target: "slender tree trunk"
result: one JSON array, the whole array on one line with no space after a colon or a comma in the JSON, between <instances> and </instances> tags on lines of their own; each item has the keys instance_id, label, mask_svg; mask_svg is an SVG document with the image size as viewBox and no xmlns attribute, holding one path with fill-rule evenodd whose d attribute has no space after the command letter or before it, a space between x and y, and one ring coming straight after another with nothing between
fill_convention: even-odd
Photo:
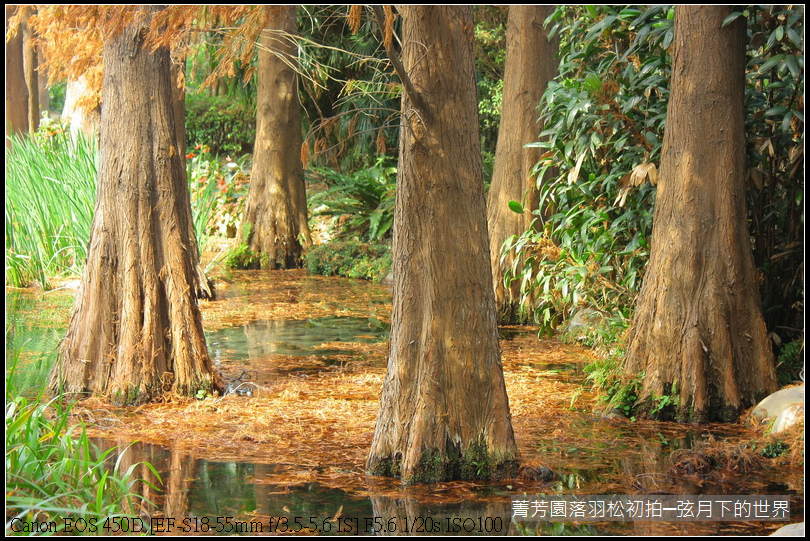
<instances>
[{"instance_id":1,"label":"slender tree trunk","mask_svg":"<svg viewBox=\"0 0 810 541\"><path fill-rule=\"evenodd\" d=\"M671 92L655 209L650 260L631 329L625 369L630 374L645 373L640 397L650 411L659 406L661 416L686 421L728 421L777 387L770 343L763 320L746 218L744 183L745 169L744 91L745 87L745 28L742 18L725 28L721 25L732 9L727 6L678 6L675 15L675 34ZM664 394L675 398L674 406L661 409Z\"/></svg>"},{"instance_id":2,"label":"slender tree trunk","mask_svg":"<svg viewBox=\"0 0 810 541\"><path fill-rule=\"evenodd\" d=\"M101 127L97 203L91 234L86 270L52 379L54 389L69 392L95 392L108 394L118 403L135 403L153 399L168 389L192 396L200 390L221 390L222 384L210 361L195 292L200 289L196 243L192 235L190 197L181 155L177 149L173 91L169 53L164 47L155 51L143 50L143 38L150 16L126 28L120 36L105 39L103 88L104 98ZM150 14L158 8L146 7Z\"/></svg>"},{"instance_id":3,"label":"slender tree trunk","mask_svg":"<svg viewBox=\"0 0 810 541\"><path fill-rule=\"evenodd\" d=\"M537 141L544 125L539 119L538 106L549 81L555 76L557 69L556 53L558 46L557 40L550 41L542 24L555 7L545 5L514 5L509 7L502 111L492 181L488 201L488 223L490 238L490 255L499 320L511 323L520 320L520 285L516 281L508 288L504 286L504 275L514 262L514 254L510 254L501 262L501 249L505 241L511 237L520 235L530 227L534 217L532 213L537 207L537 191L542 179L536 179L532 172L541 157L540 149L535 147L525 148L527 144ZM508 204L512 199L524 205L524 214L518 214L509 209Z\"/></svg>"},{"instance_id":4,"label":"slender tree trunk","mask_svg":"<svg viewBox=\"0 0 810 541\"><path fill-rule=\"evenodd\" d=\"M70 131L74 138L80 131L89 137L95 137L99 131L99 125L101 121L101 110L100 106L89 109L79 105L80 101L91 93L86 79L84 74L77 79L68 79L66 85L65 100L61 116L61 118L70 122Z\"/></svg>"},{"instance_id":5,"label":"slender tree trunk","mask_svg":"<svg viewBox=\"0 0 810 541\"><path fill-rule=\"evenodd\" d=\"M39 88L37 68L38 63L36 50L33 43L33 34L27 20L35 12L31 6L24 6L24 20L21 25L21 29L23 34L23 53L25 78L28 95L28 107L27 105L29 130L32 134L38 129L39 125L40 112L39 95Z\"/></svg>"},{"instance_id":6,"label":"slender tree trunk","mask_svg":"<svg viewBox=\"0 0 810 541\"><path fill-rule=\"evenodd\" d=\"M257 130L254 151L254 161L245 213L238 238L254 253L258 255L262 268L290 268L300 266L302 239L306 245L311 240L307 221L306 198L300 152L302 141L300 108L295 67L297 63L297 44L293 36L297 33L296 6L268 7L268 23L260 39L257 106Z\"/></svg>"},{"instance_id":7,"label":"slender tree trunk","mask_svg":"<svg viewBox=\"0 0 810 541\"><path fill-rule=\"evenodd\" d=\"M47 70L44 69L44 66L40 65L38 71L38 90L39 98L38 98L40 110L48 112L50 117L50 101L48 91L48 81Z\"/></svg>"},{"instance_id":8,"label":"slender tree trunk","mask_svg":"<svg viewBox=\"0 0 810 541\"><path fill-rule=\"evenodd\" d=\"M12 38L6 40L6 80L5 84L6 92L6 136L27 132L29 128L28 121L28 92L25 77L23 55L23 33L19 27ZM14 6L5 5L6 23L6 34L8 34L9 20L14 12ZM8 138L5 145L9 145Z\"/></svg>"},{"instance_id":9,"label":"slender tree trunk","mask_svg":"<svg viewBox=\"0 0 810 541\"><path fill-rule=\"evenodd\" d=\"M394 299L389 359L377 425L366 467L371 474L397 476L408 482L430 482L461 478L489 478L513 472L518 461L501 362L490 268L473 56L473 14L470 6L407 6L403 6L403 66L413 85L404 93L393 248Z\"/></svg>"}]
</instances>

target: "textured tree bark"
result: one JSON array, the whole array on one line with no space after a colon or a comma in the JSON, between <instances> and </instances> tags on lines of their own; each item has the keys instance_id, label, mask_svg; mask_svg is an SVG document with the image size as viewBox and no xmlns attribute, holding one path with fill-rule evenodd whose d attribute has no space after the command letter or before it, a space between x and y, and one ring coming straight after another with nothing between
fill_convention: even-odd
<instances>
[{"instance_id":1,"label":"textured tree bark","mask_svg":"<svg viewBox=\"0 0 810 541\"><path fill-rule=\"evenodd\" d=\"M673 417L682 421L729 421L766 394L777 388L771 347L762 316L746 218L744 182L745 163L744 93L745 87L745 30L742 18L723 29L722 22L732 11L728 6L678 6L675 15L675 34L671 93L655 209L650 259L631 329L625 367L627 374L645 373L640 397L648 411L655 411L664 394L675 398L675 404L656 413L661 417Z\"/></svg>"},{"instance_id":2,"label":"textured tree bark","mask_svg":"<svg viewBox=\"0 0 810 541\"><path fill-rule=\"evenodd\" d=\"M5 86L6 94L5 98L6 110L6 136L28 132L28 92L25 78L23 56L23 36L20 28L14 36L6 41L6 77ZM6 5L5 9L6 23L5 28L8 35L9 20L14 11L14 6ZM11 143L6 138L6 147Z\"/></svg>"},{"instance_id":3,"label":"textured tree bark","mask_svg":"<svg viewBox=\"0 0 810 541\"><path fill-rule=\"evenodd\" d=\"M403 63L417 93L419 106L407 94L403 98L393 253L394 295L389 361L381 399L381 405L367 468L371 474L401 477L406 482L432 482L451 479L486 478L509 474L516 468L518 460L501 363L490 268L473 57L473 10L468 6L407 6L403 6Z\"/></svg>"},{"instance_id":4,"label":"textured tree bark","mask_svg":"<svg viewBox=\"0 0 810 541\"><path fill-rule=\"evenodd\" d=\"M30 6L26 6L22 8L24 13L24 21L21 26L21 30L23 34L23 54L25 78L28 95L28 122L29 130L32 134L38 129L40 115L39 88L37 68L38 63L36 50L33 43L33 34L27 20L30 16L34 14L34 9Z\"/></svg>"},{"instance_id":5,"label":"textured tree bark","mask_svg":"<svg viewBox=\"0 0 810 541\"><path fill-rule=\"evenodd\" d=\"M297 31L295 6L268 7L268 22L260 40L258 75L257 129L253 165L245 213L238 237L254 253L259 256L262 268L291 268L300 266L302 243L309 244L311 240L307 219L306 197L300 153L302 141L300 108L295 67L297 63L297 44L293 38Z\"/></svg>"},{"instance_id":6,"label":"textured tree bark","mask_svg":"<svg viewBox=\"0 0 810 541\"><path fill-rule=\"evenodd\" d=\"M514 262L514 254L510 254L501 262L501 249L505 241L515 235L519 236L531 226L537 204L538 185L543 179L536 179L532 171L542 155L537 147L525 148L526 144L537 141L544 125L539 118L538 106L549 81L555 76L557 69L556 54L559 40L550 41L543 23L555 7L544 5L512 5L509 9L502 112L492 180L488 199L487 214L490 239L490 257L499 319L507 324L520 321L520 285L516 281L508 288L504 286L504 275ZM524 214L517 214L507 207L511 199L524 204Z\"/></svg>"},{"instance_id":7,"label":"textured tree bark","mask_svg":"<svg viewBox=\"0 0 810 541\"><path fill-rule=\"evenodd\" d=\"M174 104L169 53L164 47L150 53L142 48L150 17L146 17L104 43L104 106L102 112L97 200L85 273L51 381L56 391L104 393L119 403L136 403L154 399L168 389L191 396L202 389L210 391L223 388L220 376L215 372L207 350L196 293L200 289L197 245L191 231L190 197L181 155L177 147ZM158 8L146 7L147 14Z\"/></svg>"}]
</instances>

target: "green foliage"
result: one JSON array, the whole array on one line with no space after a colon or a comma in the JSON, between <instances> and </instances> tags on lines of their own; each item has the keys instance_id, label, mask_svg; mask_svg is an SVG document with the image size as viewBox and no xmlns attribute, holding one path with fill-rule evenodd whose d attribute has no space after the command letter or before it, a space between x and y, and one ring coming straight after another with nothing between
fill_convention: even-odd
<instances>
[{"instance_id":1,"label":"green foliage","mask_svg":"<svg viewBox=\"0 0 810 541\"><path fill-rule=\"evenodd\" d=\"M379 282L383 280L390 271L392 260L390 246L383 244L365 244L355 240L336 240L310 249L304 256L306 266L310 274L320 274L328 276L340 276L365 279Z\"/></svg>"},{"instance_id":2,"label":"green foliage","mask_svg":"<svg viewBox=\"0 0 810 541\"><path fill-rule=\"evenodd\" d=\"M481 134L485 184L489 184L492 174L503 100L503 84L506 50L506 30L508 10L505 6L482 6L474 6L475 38L475 58L476 82L479 99L479 123Z\"/></svg>"},{"instance_id":3,"label":"green foliage","mask_svg":"<svg viewBox=\"0 0 810 541\"><path fill-rule=\"evenodd\" d=\"M804 215L804 5L790 6L754 6L734 15L746 17L748 31L746 109L747 155L750 185L748 196L749 221L755 263L760 272L763 307L767 328L779 330L785 343L797 337L803 327L803 305L804 289L800 269L803 263Z\"/></svg>"},{"instance_id":4,"label":"green foliage","mask_svg":"<svg viewBox=\"0 0 810 541\"><path fill-rule=\"evenodd\" d=\"M58 82L48 87L49 107L50 111L61 113L64 108L67 82Z\"/></svg>"},{"instance_id":5,"label":"green foliage","mask_svg":"<svg viewBox=\"0 0 810 541\"><path fill-rule=\"evenodd\" d=\"M396 155L399 134L400 84L391 67L381 40L382 36L375 19L368 9L364 10L359 29L354 33L347 22L349 6L303 6L299 11L299 30L301 34L299 61L303 75L301 80L304 129L307 133L305 147L305 164L327 166L344 171L370 167L382 157Z\"/></svg>"},{"instance_id":6,"label":"green foliage","mask_svg":"<svg viewBox=\"0 0 810 541\"><path fill-rule=\"evenodd\" d=\"M519 252L505 281L519 280L526 305L537 322L549 329L569 317L574 307L584 303L604 312L630 314L647 263L657 178L669 92L670 66L669 47L672 42L674 9L666 5L641 8L606 6L560 6L549 20L561 40L559 76L547 89L541 105L546 127L537 145L546 151L536 169L538 173L557 172L540 187L540 207L534 229L505 243L504 249ZM800 270L803 260L804 125L803 120L804 69L803 46L803 6L786 9L778 7L752 7L729 18L746 17L749 32L746 119L749 172L749 221L756 264L760 270L766 324L792 340L803 327L803 287Z\"/></svg>"},{"instance_id":7,"label":"green foliage","mask_svg":"<svg viewBox=\"0 0 810 541\"><path fill-rule=\"evenodd\" d=\"M777 358L776 365L777 378L780 386L784 386L799 380L804 369L804 358L803 354L804 340L803 336L798 339L786 344L782 345Z\"/></svg>"},{"instance_id":8,"label":"green foliage","mask_svg":"<svg viewBox=\"0 0 810 541\"><path fill-rule=\"evenodd\" d=\"M341 238L354 237L372 242L377 242L390 237L394 216L396 184L396 167L389 165L389 160L381 157L374 166L349 174L343 174L328 168L315 168L307 172L309 186L322 181L328 188L309 197L312 216L348 216L337 236Z\"/></svg>"},{"instance_id":9,"label":"green foliage","mask_svg":"<svg viewBox=\"0 0 810 541\"><path fill-rule=\"evenodd\" d=\"M186 95L186 143L188 148L192 148L199 144L206 144L214 154L242 154L252 152L256 134L256 103L234 100L228 97L210 96L203 93L191 93Z\"/></svg>"},{"instance_id":10,"label":"green foliage","mask_svg":"<svg viewBox=\"0 0 810 541\"><path fill-rule=\"evenodd\" d=\"M228 255L226 259L226 267L233 269L257 269L266 268L269 263L269 256L265 253L257 253L250 249L247 245L243 243L235 247Z\"/></svg>"},{"instance_id":11,"label":"green foliage","mask_svg":"<svg viewBox=\"0 0 810 541\"><path fill-rule=\"evenodd\" d=\"M781 456L786 453L789 449L789 444L779 441L765 445L760 452L761 455L767 458L777 458Z\"/></svg>"},{"instance_id":12,"label":"green foliage","mask_svg":"<svg viewBox=\"0 0 810 541\"><path fill-rule=\"evenodd\" d=\"M6 282L16 287L24 287L33 283L49 288L49 276L81 275L86 260L90 229L95 209L98 151L94 139L88 139L79 133L74 140L63 126L56 121L44 121L33 136L13 137L12 146L6 150ZM192 211L197 238L202 251L209 236L215 233L225 234L236 229L242 200L247 190L247 179L243 171L249 168L249 155L238 160L214 158L205 145L198 145L187 155Z\"/></svg>"},{"instance_id":13,"label":"green foliage","mask_svg":"<svg viewBox=\"0 0 810 541\"><path fill-rule=\"evenodd\" d=\"M665 51L672 39L671 10L659 6L643 9L601 6L559 7L550 19L561 39L559 77L549 85L542 102L546 128L538 145L547 151L536 170L544 175L553 170L558 174L540 186L540 208L535 214L547 217L537 230L527 231L522 237L510 239L504 247L520 254L506 280L519 280L524 299L536 298L535 321L550 328L569 316L573 308L584 303L606 312L626 312L632 306L648 257L647 239L651 230L654 187L640 175L637 184L631 173L660 158L668 94L669 58Z\"/></svg>"},{"instance_id":14,"label":"green foliage","mask_svg":"<svg viewBox=\"0 0 810 541\"><path fill-rule=\"evenodd\" d=\"M246 173L251 167L249 154L235 160L228 157L216 157L207 145L198 144L187 155L187 176L191 193L191 200L195 231L201 252L210 238L215 235L231 238L235 236L243 210L244 202L248 189L248 178Z\"/></svg>"},{"instance_id":15,"label":"green foliage","mask_svg":"<svg viewBox=\"0 0 810 541\"><path fill-rule=\"evenodd\" d=\"M6 147L6 197L5 218L6 240L6 282L20 288L37 281L43 288L49 288L48 277L66 274L80 274L85 261L96 196L95 181L97 166L97 150L95 141L80 134L73 140L60 123L44 121L34 136L13 137L11 147Z\"/></svg>"},{"instance_id":16,"label":"green foliage","mask_svg":"<svg viewBox=\"0 0 810 541\"><path fill-rule=\"evenodd\" d=\"M76 520L94 520L100 529L106 520L139 514L140 506L151 503L134 490L138 483L149 483L136 477L135 473L142 463L135 464L126 469L121 462L124 452L113 462L114 447L104 452L91 442L82 423L69 427L69 421L73 416L70 405L63 406L59 399L45 401L42 392L33 402L16 395L13 377L19 350L6 377L5 455L6 467L6 525L14 518L27 522L55 521L58 530L64 528L62 517L68 516ZM143 463L155 476L160 483L160 477L150 463Z\"/></svg>"}]
</instances>

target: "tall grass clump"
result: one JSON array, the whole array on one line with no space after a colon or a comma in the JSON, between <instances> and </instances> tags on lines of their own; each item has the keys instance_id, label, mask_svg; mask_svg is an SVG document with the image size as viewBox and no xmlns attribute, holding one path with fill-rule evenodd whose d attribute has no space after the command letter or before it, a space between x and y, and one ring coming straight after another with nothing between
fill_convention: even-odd
<instances>
[{"instance_id":1,"label":"tall grass clump","mask_svg":"<svg viewBox=\"0 0 810 541\"><path fill-rule=\"evenodd\" d=\"M5 218L6 240L6 282L16 287L25 287L36 281L45 289L49 289L48 276L80 274L87 254L90 227L96 195L97 150L95 140L78 134L74 139L63 130L46 127L35 136L12 137L11 146L6 148L6 199Z\"/></svg>"},{"instance_id":2,"label":"tall grass clump","mask_svg":"<svg viewBox=\"0 0 810 541\"><path fill-rule=\"evenodd\" d=\"M113 523L117 518L137 516L142 506L152 504L136 489L146 482L134 476L141 463L125 467L122 463L123 452L113 463L114 448L103 452L89 440L84 424L69 426L71 406L62 404L59 397L49 401L44 398L44 391L32 401L16 394L13 380L18 351L6 376L5 454L6 470L6 534L25 531L25 527L36 522L44 533L60 531L69 532L72 525L79 526L96 525L96 532L102 532L105 524L117 531L123 522ZM160 477L150 463L143 463L154 475L160 483ZM73 523L64 520L68 516Z\"/></svg>"}]
</instances>

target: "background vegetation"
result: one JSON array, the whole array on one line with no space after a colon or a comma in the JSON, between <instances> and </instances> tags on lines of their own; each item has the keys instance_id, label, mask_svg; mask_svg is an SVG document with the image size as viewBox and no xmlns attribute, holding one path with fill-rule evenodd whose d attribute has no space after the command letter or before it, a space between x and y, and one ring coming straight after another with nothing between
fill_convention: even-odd
<instances>
[{"instance_id":1,"label":"background vegetation","mask_svg":"<svg viewBox=\"0 0 810 541\"><path fill-rule=\"evenodd\" d=\"M600 344L620 358L622 329L627 326L649 257L648 246L669 90L673 11L668 5L641 9L610 6L560 6L547 22L561 38L559 76L546 92L540 109L548 127L536 144L546 150L538 172L556 171L557 175L540 187L541 204L534 229L513 240L504 248L522 253L506 280L519 280L527 308L544 329L556 328L580 309L598 313L584 341ZM796 251L803 249L803 129L804 61L800 48L804 10L753 7L732 17L747 17L749 34L746 102L749 178L749 222L755 259L760 275L766 321L787 379L797 379L797 344L803 340L802 260ZM612 372L601 367L594 377L609 388L616 383L599 375Z\"/></svg>"}]
</instances>

